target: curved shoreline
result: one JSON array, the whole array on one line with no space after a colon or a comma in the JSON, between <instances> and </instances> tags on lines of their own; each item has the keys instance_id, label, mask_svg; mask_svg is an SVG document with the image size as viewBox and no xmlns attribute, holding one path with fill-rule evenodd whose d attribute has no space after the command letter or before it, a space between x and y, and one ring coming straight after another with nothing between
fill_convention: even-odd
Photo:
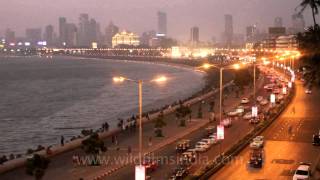
<instances>
[{"instance_id":1,"label":"curved shoreline","mask_svg":"<svg viewBox=\"0 0 320 180\"><path fill-rule=\"evenodd\" d=\"M53 157L62 153L70 151L80 147L82 140L86 139L88 136L66 142L65 146L62 147L58 145L51 146L52 155L47 155L45 150L38 151L34 153L49 157ZM22 166L26 163L27 155L6 162L0 166L0 174L17 168ZM148 123L156 118L161 111L163 111L165 115L174 112L177 107L177 102L173 102L171 105L163 106L165 107L160 107L150 114L150 121L148 121L144 116L143 123ZM136 63L143 63L160 65L167 66L172 66L172 68L182 68L186 70L193 71L195 70L192 66L184 64L179 64L164 62L155 62L145 61L137 60L139 61L131 60L124 60ZM187 104L193 104L198 102L212 95L212 91L207 94L203 95L203 89L199 91L186 98L183 102ZM108 131L100 132L99 136L104 139L118 133L122 133L120 128L116 128ZM92 57L95 59L105 60L107 59ZM118 62L122 60L116 59L111 59ZM91 57L83 57L86 58L93 58ZM150 112L144 112L145 114ZM205 72L201 72L202 74Z\"/></svg>"}]
</instances>

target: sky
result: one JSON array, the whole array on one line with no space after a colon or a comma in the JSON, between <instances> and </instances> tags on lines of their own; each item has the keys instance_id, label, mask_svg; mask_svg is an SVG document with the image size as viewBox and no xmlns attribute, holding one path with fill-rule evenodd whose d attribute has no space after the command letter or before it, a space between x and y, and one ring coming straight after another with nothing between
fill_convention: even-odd
<instances>
[{"instance_id":1,"label":"sky","mask_svg":"<svg viewBox=\"0 0 320 180\"><path fill-rule=\"evenodd\" d=\"M273 25L274 18L278 16L283 18L284 25L291 26L291 16L301 0L0 0L0 32L3 33L6 28L10 28L15 30L18 36L24 36L25 28L44 27L49 24L54 25L57 33L58 25L58 17L63 16L67 18L69 22L78 23L78 18L80 13L87 13L98 21L103 29L111 21L122 29L128 30L140 34L145 31L157 29L157 11L163 11L167 13L168 21L168 35L181 40L185 40L189 39L191 27L196 26L200 27L200 39L204 41L209 40L213 37L219 38L224 29L224 15L229 13L233 15L235 33L245 34L245 27L249 25L256 24L263 29ZM306 11L304 14L307 24L311 24L311 18L310 11Z\"/></svg>"}]
</instances>

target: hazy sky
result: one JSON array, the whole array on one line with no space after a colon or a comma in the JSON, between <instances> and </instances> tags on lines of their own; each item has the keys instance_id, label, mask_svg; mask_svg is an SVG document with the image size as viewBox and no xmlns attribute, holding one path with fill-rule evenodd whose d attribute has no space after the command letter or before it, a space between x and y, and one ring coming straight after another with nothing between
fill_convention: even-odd
<instances>
[{"instance_id":1,"label":"hazy sky","mask_svg":"<svg viewBox=\"0 0 320 180\"><path fill-rule=\"evenodd\" d=\"M17 31L17 35L24 35L25 27L43 27L48 24L53 24L57 33L57 22L59 16L66 16L69 22L78 22L77 19L80 13L89 13L90 16L95 18L104 28L111 20L122 29L126 29L140 34L142 31L157 29L157 21L156 12L160 10L167 12L168 20L168 34L179 39L184 40L189 38L190 28L193 26L199 26L200 30L200 39L205 40L209 39L213 36L219 37L224 27L224 14L232 14L234 19L235 32L241 33L245 33L245 26L256 23L262 27L266 27L272 25L275 17L278 16L282 17L285 25L291 25L291 21L290 17L294 12L294 10L301 0L0 0L0 31L4 31L7 27ZM307 24L311 24L311 17L308 10L304 13Z\"/></svg>"}]
</instances>

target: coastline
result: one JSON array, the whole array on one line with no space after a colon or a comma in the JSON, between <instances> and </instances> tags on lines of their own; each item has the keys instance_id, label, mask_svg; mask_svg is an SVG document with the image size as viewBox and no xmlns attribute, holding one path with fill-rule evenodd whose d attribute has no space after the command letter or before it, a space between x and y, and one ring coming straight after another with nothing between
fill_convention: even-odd
<instances>
[{"instance_id":1,"label":"coastline","mask_svg":"<svg viewBox=\"0 0 320 180\"><path fill-rule=\"evenodd\" d=\"M66 142L66 145L63 147L59 146L52 146L51 150L53 151L53 154L47 157L51 157L62 153L67 152L80 147L81 145L82 140L88 138L86 137L80 137L82 138L71 140L73 141ZM177 107L177 102L174 102L170 105L165 106L157 109L152 112L144 112L144 114L149 113L150 113L150 121L148 121L144 116L143 122L146 123L152 122L152 120L156 118L161 110L162 111L163 111L165 115L174 112ZM22 166L24 165L25 161L28 156L22 156L24 157L14 159L9 161L5 163L1 166L0 173L3 173ZM204 92L204 87L201 91L197 92L184 100L182 101L186 104L193 104L203 100L204 99L210 97L213 93L214 92L210 92L206 94ZM192 66L183 64L178 64L170 63L143 61L145 62L130 60L125 60L128 61L142 63L149 63L168 66L174 66L177 68L187 68L190 70L194 71L194 68ZM121 132L121 129L118 128L104 132L99 133L100 137L104 139L113 135ZM42 155L47 156L45 150L40 150L42 151L33 152ZM84 57L87 58L91 58L89 57ZM103 58L98 58L101 59L105 59Z\"/></svg>"}]
</instances>

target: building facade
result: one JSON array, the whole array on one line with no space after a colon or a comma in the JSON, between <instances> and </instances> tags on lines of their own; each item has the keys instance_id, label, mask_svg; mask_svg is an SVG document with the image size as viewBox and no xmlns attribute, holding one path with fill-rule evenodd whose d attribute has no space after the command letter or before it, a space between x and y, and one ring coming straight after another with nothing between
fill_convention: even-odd
<instances>
[{"instance_id":1,"label":"building facade","mask_svg":"<svg viewBox=\"0 0 320 180\"><path fill-rule=\"evenodd\" d=\"M112 46L113 48L117 47L121 45L133 46L137 46L140 45L139 36L133 33L125 32L127 31L123 31L121 32L116 34L112 39Z\"/></svg>"},{"instance_id":2,"label":"building facade","mask_svg":"<svg viewBox=\"0 0 320 180\"><path fill-rule=\"evenodd\" d=\"M159 10L158 15L158 30L157 34L160 36L167 36L167 14L163 12L160 12Z\"/></svg>"}]
</instances>

